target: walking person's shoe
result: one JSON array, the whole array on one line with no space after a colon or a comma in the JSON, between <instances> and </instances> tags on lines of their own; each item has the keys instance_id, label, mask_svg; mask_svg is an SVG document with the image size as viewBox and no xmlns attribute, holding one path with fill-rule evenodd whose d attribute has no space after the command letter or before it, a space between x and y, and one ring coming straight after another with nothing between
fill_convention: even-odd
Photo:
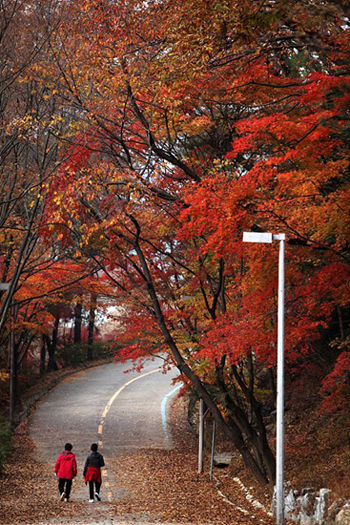
<instances>
[{"instance_id":1,"label":"walking person's shoe","mask_svg":"<svg viewBox=\"0 0 350 525\"><path fill-rule=\"evenodd\" d=\"M89 503L94 503L94 499L89 499Z\"/></svg>"},{"instance_id":2,"label":"walking person's shoe","mask_svg":"<svg viewBox=\"0 0 350 525\"><path fill-rule=\"evenodd\" d=\"M69 498L67 497L65 497L64 500L65 502L69 502Z\"/></svg>"},{"instance_id":3,"label":"walking person's shoe","mask_svg":"<svg viewBox=\"0 0 350 525\"><path fill-rule=\"evenodd\" d=\"M60 496L60 501L63 501L64 500L66 496L65 492L62 492Z\"/></svg>"},{"instance_id":4,"label":"walking person's shoe","mask_svg":"<svg viewBox=\"0 0 350 525\"><path fill-rule=\"evenodd\" d=\"M99 493L95 492L95 496L98 501L101 501L101 497L100 497Z\"/></svg>"}]
</instances>

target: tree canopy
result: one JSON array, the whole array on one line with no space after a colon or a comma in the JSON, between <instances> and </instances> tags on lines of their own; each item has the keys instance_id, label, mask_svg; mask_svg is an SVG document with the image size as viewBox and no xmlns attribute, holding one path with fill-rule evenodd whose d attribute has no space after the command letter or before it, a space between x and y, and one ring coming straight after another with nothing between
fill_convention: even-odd
<instances>
[{"instance_id":1,"label":"tree canopy","mask_svg":"<svg viewBox=\"0 0 350 525\"><path fill-rule=\"evenodd\" d=\"M263 416L274 411L276 346L277 246L243 246L242 231L268 231L286 234L286 363L290 384L310 373L319 378L324 410L345 408L348 388L349 244L349 176L347 138L349 84L347 67L348 35L345 1L297 1L287 4L281 1L206 0L122 1L79 0L63 6L48 4L42 18L43 49L38 60L28 58L17 90L30 90L36 110L24 103L20 118L11 107L10 120L4 133L3 148L13 148L9 128L27 153L13 186L5 174L15 163L13 156L4 166L3 192L16 192L9 225L0 231L8 243L0 261L4 280L13 279L20 267L14 290L17 305L27 285L52 274L63 286L66 267L75 276L66 288L74 292L75 277L97 292L90 279L103 280L120 308L117 342L123 345L122 355L140 364L145 357L162 354L166 367L174 364L179 368L181 381L203 398L215 418L261 484L274 483L275 471L271 440ZM29 231L35 243L26 267L22 265L21 247ZM30 292L28 300L34 309L36 292ZM21 232L18 228L24 217L28 226Z\"/></svg>"}]
</instances>

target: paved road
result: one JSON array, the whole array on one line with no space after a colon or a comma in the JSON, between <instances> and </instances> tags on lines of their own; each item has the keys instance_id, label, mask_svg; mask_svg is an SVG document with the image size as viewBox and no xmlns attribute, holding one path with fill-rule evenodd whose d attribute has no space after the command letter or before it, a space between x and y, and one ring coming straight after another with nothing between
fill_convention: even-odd
<instances>
[{"instance_id":1,"label":"paved road","mask_svg":"<svg viewBox=\"0 0 350 525\"><path fill-rule=\"evenodd\" d=\"M86 502L81 513L79 510L78 518L70 519L58 516L42 523L37 521L37 525L123 525L127 524L140 525L152 525L145 516L128 514L121 516L115 510L115 505L127 494L113 474L111 458L119 454L132 454L143 448L169 449L172 445L171 438L166 424L167 400L175 394L172 379L179 373L174 369L166 375L158 370L161 360L153 362L148 362L141 373L123 374L131 365L118 363L105 365L79 373L66 380L52 390L42 401L32 416L29 429L31 438L35 441L40 459L48 462L51 469L58 454L66 442L71 442L78 461L78 477L74 482L72 499L79 504ZM99 442L101 451L105 457L107 469L103 469L102 502L97 505L89 505L87 491L81 475L84 463L92 442ZM53 475L49 489L55 492ZM240 510L236 514L241 517Z\"/></svg>"},{"instance_id":2,"label":"paved road","mask_svg":"<svg viewBox=\"0 0 350 525\"><path fill-rule=\"evenodd\" d=\"M171 446L171 438L168 434L164 417L164 397L173 390L172 379L178 374L175 369L166 374L156 370L161 364L160 360L147 363L141 373L132 372L127 374L123 373L130 368L130 364L107 364L77 375L63 382L47 395L33 415L30 426L30 435L35 441L43 458L52 462L66 442L71 442L78 461L82 462L85 458L92 442L103 441L103 454L107 457L118 453L127 452L143 447L166 448ZM112 396L120 389L122 389L111 405L107 414L105 409ZM99 429L102 433L98 434Z\"/></svg>"},{"instance_id":3,"label":"paved road","mask_svg":"<svg viewBox=\"0 0 350 525\"><path fill-rule=\"evenodd\" d=\"M87 501L87 489L83 483L81 475L85 459L90 450L91 442L98 442L107 464L107 469L103 469L104 479L102 487L102 498L114 502L124 495L108 466L108 459L115 455L135 452L144 447L166 449L172 446L166 420L168 401L174 394L172 380L178 373L176 368L164 375L159 369L162 360L148 361L140 373L135 372L123 373L131 367L130 363L117 363L104 365L72 376L53 389L42 401L32 416L29 429L30 437L35 441L40 457L53 465L56 458L66 442L71 442L77 459L79 473L73 487L74 500ZM44 524L68 524L75 525L79 523L101 525L118 523L110 507L105 502L98 505L88 506L80 519L68 520L53 519ZM138 524L132 519L133 525ZM130 522L122 520L123 524Z\"/></svg>"}]
</instances>

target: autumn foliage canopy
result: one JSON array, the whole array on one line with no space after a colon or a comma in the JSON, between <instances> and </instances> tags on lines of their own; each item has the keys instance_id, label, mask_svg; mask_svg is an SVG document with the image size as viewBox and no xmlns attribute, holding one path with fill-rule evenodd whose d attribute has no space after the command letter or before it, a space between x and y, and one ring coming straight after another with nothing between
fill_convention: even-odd
<instances>
[{"instance_id":1,"label":"autumn foliage canopy","mask_svg":"<svg viewBox=\"0 0 350 525\"><path fill-rule=\"evenodd\" d=\"M238 0L166 0L156 2L79 0L64 7L44 60L30 68L29 74L57 100L50 128L57 142L56 172L42 182L42 212L37 225L41 247L55 246L55 250L96 273L113 292L120 326L114 336L124 358L133 358L138 366L145 357L162 353L166 366L177 364L182 382L204 399L217 420L262 484L274 480L274 460L262 413L273 409L276 354L277 269L278 245L242 245L242 231L262 231L286 234L286 363L289 387L311 373L317 378L324 411L346 408L349 383L349 220L348 114L349 82L346 57L348 40L343 2L261 2Z\"/></svg>"}]
</instances>

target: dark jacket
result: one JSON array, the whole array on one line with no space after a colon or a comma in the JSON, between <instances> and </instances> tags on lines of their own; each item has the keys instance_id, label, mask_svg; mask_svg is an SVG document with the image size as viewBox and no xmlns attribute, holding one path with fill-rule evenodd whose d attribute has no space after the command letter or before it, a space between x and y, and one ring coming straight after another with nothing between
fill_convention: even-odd
<instances>
[{"instance_id":1,"label":"dark jacket","mask_svg":"<svg viewBox=\"0 0 350 525\"><path fill-rule=\"evenodd\" d=\"M91 452L89 456L87 458L85 464L83 474L85 478L87 471L89 467L100 468L104 466L105 465L103 456L100 453L96 452Z\"/></svg>"},{"instance_id":2,"label":"dark jacket","mask_svg":"<svg viewBox=\"0 0 350 525\"><path fill-rule=\"evenodd\" d=\"M58 456L55 466L55 472L59 478L68 479L73 479L77 474L77 465L76 461L75 456L72 452L66 450Z\"/></svg>"}]
</instances>

